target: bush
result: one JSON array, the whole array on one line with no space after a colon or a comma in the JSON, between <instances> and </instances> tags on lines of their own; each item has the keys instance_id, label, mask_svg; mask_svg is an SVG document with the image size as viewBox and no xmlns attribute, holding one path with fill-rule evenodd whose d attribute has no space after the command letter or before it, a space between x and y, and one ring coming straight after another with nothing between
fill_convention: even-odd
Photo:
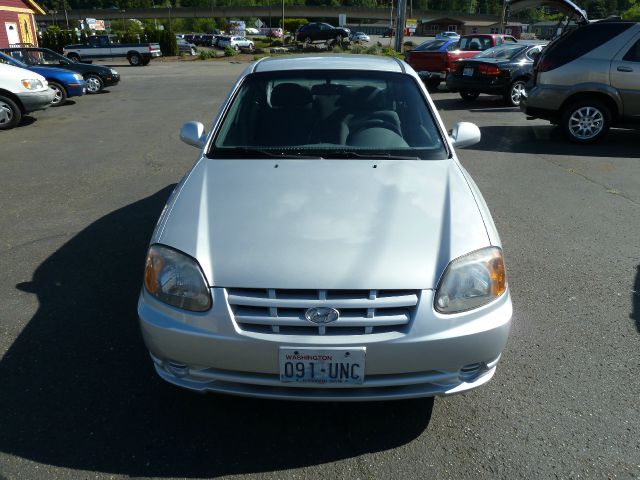
<instances>
[{"instance_id":1,"label":"bush","mask_svg":"<svg viewBox=\"0 0 640 480\"><path fill-rule=\"evenodd\" d=\"M227 46L224 50L224 55L227 57L231 57L237 55L238 52L233 48L231 46Z\"/></svg>"},{"instance_id":2,"label":"bush","mask_svg":"<svg viewBox=\"0 0 640 480\"><path fill-rule=\"evenodd\" d=\"M282 40L278 39L276 39L272 41L271 46L274 47L279 47L283 46L283 44Z\"/></svg>"},{"instance_id":3,"label":"bush","mask_svg":"<svg viewBox=\"0 0 640 480\"><path fill-rule=\"evenodd\" d=\"M367 47L364 51L365 54L372 55L378 55L381 53L381 49L380 47L376 45L372 45L372 46Z\"/></svg>"},{"instance_id":4,"label":"bush","mask_svg":"<svg viewBox=\"0 0 640 480\"><path fill-rule=\"evenodd\" d=\"M212 58L216 58L216 56L215 51L211 50L200 50L198 56L199 60L204 60Z\"/></svg>"}]
</instances>

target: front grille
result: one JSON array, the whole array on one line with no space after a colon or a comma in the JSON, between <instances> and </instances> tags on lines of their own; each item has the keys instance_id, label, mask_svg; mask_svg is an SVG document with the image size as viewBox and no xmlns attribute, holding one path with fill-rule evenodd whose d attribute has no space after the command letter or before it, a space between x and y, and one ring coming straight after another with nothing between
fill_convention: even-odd
<instances>
[{"instance_id":1,"label":"front grille","mask_svg":"<svg viewBox=\"0 0 640 480\"><path fill-rule=\"evenodd\" d=\"M228 301L238 326L243 330L253 332L298 335L357 335L401 331L410 323L419 300L419 290L306 290L284 289L252 289L226 288ZM315 307L329 307L337 309L341 315L337 321L324 325L317 325L305 319L306 310Z\"/></svg>"}]
</instances>

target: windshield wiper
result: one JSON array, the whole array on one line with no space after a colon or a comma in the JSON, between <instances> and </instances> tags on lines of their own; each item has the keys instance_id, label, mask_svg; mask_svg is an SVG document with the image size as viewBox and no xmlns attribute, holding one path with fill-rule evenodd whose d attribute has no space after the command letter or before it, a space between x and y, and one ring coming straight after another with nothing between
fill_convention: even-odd
<instances>
[{"instance_id":1,"label":"windshield wiper","mask_svg":"<svg viewBox=\"0 0 640 480\"><path fill-rule=\"evenodd\" d=\"M222 158L228 158L227 155L232 154L234 159L238 156L251 156L254 158L268 158L291 159L324 159L318 155L309 155L296 152L279 152L262 149L243 147L235 147L233 148L222 148L213 150L208 153L213 156L219 156Z\"/></svg>"},{"instance_id":2,"label":"windshield wiper","mask_svg":"<svg viewBox=\"0 0 640 480\"><path fill-rule=\"evenodd\" d=\"M337 151L329 153L324 157L329 159L334 158L352 158L375 159L403 160L420 160L420 158L416 156L397 155L393 155L388 153L361 153L354 151L348 151Z\"/></svg>"}]
</instances>

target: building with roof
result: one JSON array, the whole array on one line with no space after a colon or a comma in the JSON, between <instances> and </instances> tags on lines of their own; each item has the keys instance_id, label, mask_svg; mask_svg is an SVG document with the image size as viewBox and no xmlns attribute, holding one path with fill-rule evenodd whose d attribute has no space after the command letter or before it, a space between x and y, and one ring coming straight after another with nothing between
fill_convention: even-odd
<instances>
[{"instance_id":1,"label":"building with roof","mask_svg":"<svg viewBox=\"0 0 640 480\"><path fill-rule=\"evenodd\" d=\"M37 30L34 18L34 15L44 15L45 11L34 0L0 0L0 48L6 48L13 45L24 44L37 45Z\"/></svg>"},{"instance_id":2,"label":"building with roof","mask_svg":"<svg viewBox=\"0 0 640 480\"><path fill-rule=\"evenodd\" d=\"M452 16L450 17L440 17L436 18L422 19L416 30L416 35L421 36L434 36L440 32L447 31L454 31L461 35L488 33L500 33L501 24L498 17L492 16L483 16L486 18L472 18L460 16ZM522 32L526 30L526 26L521 23L514 22L510 22L505 25L504 33L519 38Z\"/></svg>"}]
</instances>

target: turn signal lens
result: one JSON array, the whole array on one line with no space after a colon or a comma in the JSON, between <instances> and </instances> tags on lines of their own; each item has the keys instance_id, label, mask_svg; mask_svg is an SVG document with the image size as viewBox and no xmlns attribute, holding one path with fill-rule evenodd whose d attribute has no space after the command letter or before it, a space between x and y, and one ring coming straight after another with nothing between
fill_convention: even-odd
<instances>
[{"instance_id":1,"label":"turn signal lens","mask_svg":"<svg viewBox=\"0 0 640 480\"><path fill-rule=\"evenodd\" d=\"M477 308L494 300L506 292L507 286L505 267L501 248L496 247L487 247L451 261L442 277L435 296L434 305L438 312L448 314L461 312Z\"/></svg>"},{"instance_id":2,"label":"turn signal lens","mask_svg":"<svg viewBox=\"0 0 640 480\"><path fill-rule=\"evenodd\" d=\"M187 310L201 312L211 308L212 301L208 285L198 263L192 258L180 252L164 246L155 244L149 248L145 266L144 279L144 285L148 293L164 303Z\"/></svg>"}]
</instances>

